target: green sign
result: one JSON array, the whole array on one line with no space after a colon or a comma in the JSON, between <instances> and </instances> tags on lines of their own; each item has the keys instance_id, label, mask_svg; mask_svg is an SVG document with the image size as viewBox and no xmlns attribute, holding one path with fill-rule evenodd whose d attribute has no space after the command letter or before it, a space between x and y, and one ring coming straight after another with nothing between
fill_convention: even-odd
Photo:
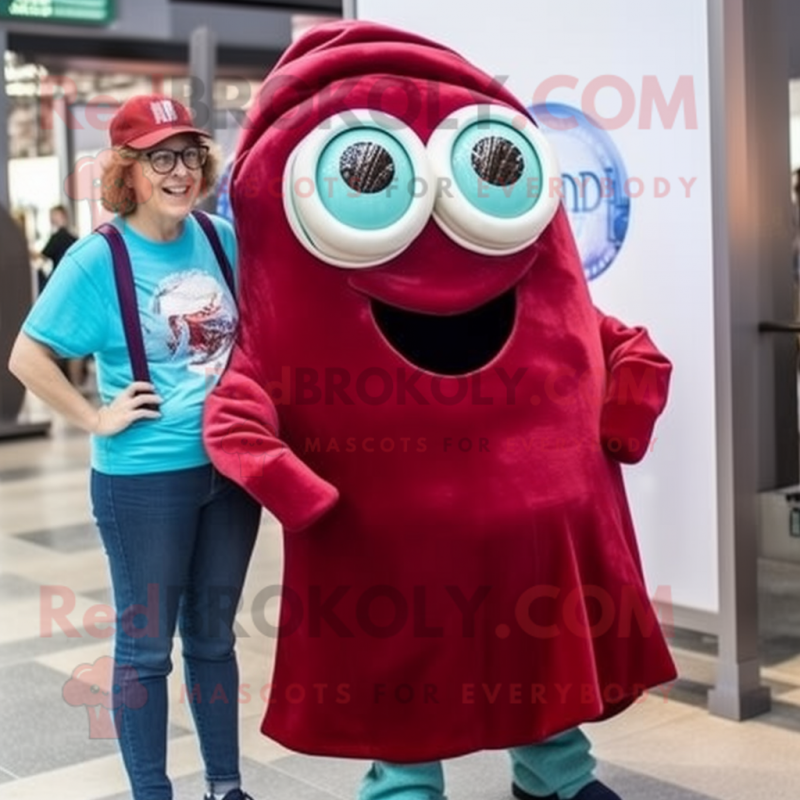
<instances>
[{"instance_id":1,"label":"green sign","mask_svg":"<svg viewBox=\"0 0 800 800\"><path fill-rule=\"evenodd\" d=\"M107 25L114 19L114 0L0 0L0 19L8 19L24 21L38 21L55 23L72 24Z\"/></svg>"}]
</instances>

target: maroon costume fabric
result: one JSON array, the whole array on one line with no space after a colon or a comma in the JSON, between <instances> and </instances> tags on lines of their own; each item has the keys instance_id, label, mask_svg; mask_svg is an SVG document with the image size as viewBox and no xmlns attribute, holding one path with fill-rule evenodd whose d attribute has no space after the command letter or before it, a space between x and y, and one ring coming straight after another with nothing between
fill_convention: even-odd
<instances>
[{"instance_id":1,"label":"maroon costume fabric","mask_svg":"<svg viewBox=\"0 0 800 800\"><path fill-rule=\"evenodd\" d=\"M670 365L641 328L630 328L594 309L563 208L535 243L512 255L488 256L469 251L447 237L433 218L403 253L382 266L346 270L322 262L299 243L287 221L280 189L286 162L295 146L322 121L348 109L378 108L403 120L423 142L447 115L466 105L492 102L525 113L523 106L485 74L450 50L414 35L370 23L337 23L317 28L289 49L263 86L239 147L231 191L240 249L240 337L229 368L207 403L205 442L217 468L246 487L285 527L284 601L271 698L262 731L291 749L314 754L415 762L526 744L623 709L645 688L673 679L675 670L646 593L619 463L642 459L666 400ZM442 375L415 367L381 331L375 317L378 301L398 309L454 318L504 295L511 299L510 334L491 361L465 375Z\"/></svg>"}]
</instances>

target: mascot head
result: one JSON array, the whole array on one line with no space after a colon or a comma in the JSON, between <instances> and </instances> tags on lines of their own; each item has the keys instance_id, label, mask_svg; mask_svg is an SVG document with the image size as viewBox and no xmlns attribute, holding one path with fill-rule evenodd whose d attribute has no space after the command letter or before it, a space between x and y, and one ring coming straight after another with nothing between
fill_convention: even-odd
<instances>
[{"instance_id":1,"label":"mascot head","mask_svg":"<svg viewBox=\"0 0 800 800\"><path fill-rule=\"evenodd\" d=\"M240 142L233 179L232 198L240 241L245 302L265 333L274 327L307 341L324 328L326 342L314 341L304 355L332 356L343 343L374 341L387 351L388 366L410 365L438 375L463 375L486 367L503 349L513 335L525 291L535 305L558 306L571 295L588 302L582 271L553 180L559 176L551 149L523 107L497 81L445 47L409 33L368 22L339 22L317 27L290 48L263 85Z\"/></svg>"}]
</instances>

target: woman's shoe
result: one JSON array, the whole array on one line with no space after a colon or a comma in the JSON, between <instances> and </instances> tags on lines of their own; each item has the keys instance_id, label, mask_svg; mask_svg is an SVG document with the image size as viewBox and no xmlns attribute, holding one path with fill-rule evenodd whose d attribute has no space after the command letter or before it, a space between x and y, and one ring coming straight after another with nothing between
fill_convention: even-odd
<instances>
[{"instance_id":1,"label":"woman's shoe","mask_svg":"<svg viewBox=\"0 0 800 800\"><path fill-rule=\"evenodd\" d=\"M221 800L253 800L253 798L248 794L244 792L239 788L228 791ZM210 800L211 796L207 794L204 796L204 800Z\"/></svg>"}]
</instances>

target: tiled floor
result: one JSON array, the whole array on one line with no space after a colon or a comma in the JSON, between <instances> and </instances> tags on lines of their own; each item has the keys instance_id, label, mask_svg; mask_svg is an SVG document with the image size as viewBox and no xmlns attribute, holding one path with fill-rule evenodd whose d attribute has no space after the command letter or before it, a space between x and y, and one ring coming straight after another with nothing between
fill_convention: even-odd
<instances>
[{"instance_id":1,"label":"tiled floor","mask_svg":"<svg viewBox=\"0 0 800 800\"><path fill-rule=\"evenodd\" d=\"M114 739L91 737L104 731L102 719L91 719L91 708L69 706L61 694L74 669L110 653L110 640L89 636L81 620L86 609L109 600L105 560L87 508L87 438L57 422L51 438L0 443L0 710L0 800L121 800L129 795ZM714 679L714 639L679 630L672 641L682 677L669 693L653 692L619 718L587 728L600 762L600 774L628 800L798 800L800 787L800 572L762 563L762 613L764 637L764 677L773 689L774 711L756 720L738 724L710 716L705 709L705 693ZM241 734L245 785L257 800L321 800L354 798L365 763L308 758L290 753L258 733L262 704L255 691L242 707ZM257 688L268 682L275 641L259 633L251 612L258 589L280 582L280 532L273 520L265 516L239 619L241 681ZM506 755L494 751L454 760L447 764L448 794L452 800L510 800ZM201 798L203 788L201 765L186 704L181 702L179 670L171 676L170 768L178 798ZM72 608L64 611L73 627L42 626L42 586L56 587ZM268 604L267 613L274 623L275 603Z\"/></svg>"}]
</instances>

